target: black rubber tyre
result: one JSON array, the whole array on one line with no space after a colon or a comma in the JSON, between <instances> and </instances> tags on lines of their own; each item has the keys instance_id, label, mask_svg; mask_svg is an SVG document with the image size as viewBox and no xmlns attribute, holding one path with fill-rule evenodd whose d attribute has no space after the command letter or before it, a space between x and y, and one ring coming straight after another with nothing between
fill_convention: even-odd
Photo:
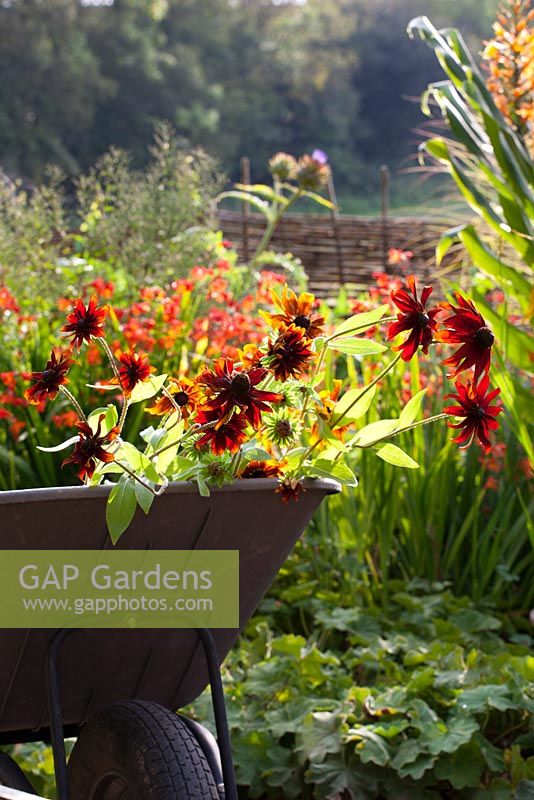
<instances>
[{"instance_id":1,"label":"black rubber tyre","mask_svg":"<svg viewBox=\"0 0 534 800\"><path fill-rule=\"evenodd\" d=\"M110 706L98 715L83 728L70 757L69 766L71 800L220 800L216 784L207 761L193 733L177 715L154 703L127 701Z\"/></svg>"},{"instance_id":2,"label":"black rubber tyre","mask_svg":"<svg viewBox=\"0 0 534 800\"><path fill-rule=\"evenodd\" d=\"M15 762L5 753L0 752L0 786L2 786L32 794L36 793L29 781Z\"/></svg>"}]
</instances>

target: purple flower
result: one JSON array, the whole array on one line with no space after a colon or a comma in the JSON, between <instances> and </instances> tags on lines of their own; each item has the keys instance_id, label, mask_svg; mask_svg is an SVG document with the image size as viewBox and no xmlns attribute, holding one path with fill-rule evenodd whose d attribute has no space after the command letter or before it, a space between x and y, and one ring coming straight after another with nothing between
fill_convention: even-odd
<instances>
[{"instance_id":1,"label":"purple flower","mask_svg":"<svg viewBox=\"0 0 534 800\"><path fill-rule=\"evenodd\" d=\"M319 149L315 149L312 154L312 158L316 161L322 165L328 164L328 158L327 154L323 151Z\"/></svg>"}]
</instances>

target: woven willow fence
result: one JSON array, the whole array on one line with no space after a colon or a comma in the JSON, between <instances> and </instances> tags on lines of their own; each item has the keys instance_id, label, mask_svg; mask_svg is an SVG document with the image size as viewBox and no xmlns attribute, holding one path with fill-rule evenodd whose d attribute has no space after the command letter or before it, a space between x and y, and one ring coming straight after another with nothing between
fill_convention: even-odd
<instances>
[{"instance_id":1,"label":"woven willow fence","mask_svg":"<svg viewBox=\"0 0 534 800\"><path fill-rule=\"evenodd\" d=\"M423 281L435 280L438 276L435 266L435 248L442 232L451 227L450 223L406 217L368 218L344 215L340 216L301 214L289 214L282 221L272 240L271 249L282 253L289 252L301 259L310 280L310 289L321 297L335 294L340 285L349 284L356 288L364 288L374 282L373 272L386 271L392 274L398 271L387 263L390 248L412 251L413 257L410 270ZM264 218L260 215L218 210L219 223L225 236L235 244L242 259L247 260L254 252L264 230ZM451 269L459 258L459 253L448 259L447 268Z\"/></svg>"}]
</instances>

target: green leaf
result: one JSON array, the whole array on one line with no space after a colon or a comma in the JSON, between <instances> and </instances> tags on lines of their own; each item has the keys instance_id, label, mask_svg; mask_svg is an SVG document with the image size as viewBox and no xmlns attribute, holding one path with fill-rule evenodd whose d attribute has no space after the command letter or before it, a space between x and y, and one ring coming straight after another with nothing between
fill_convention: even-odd
<instances>
[{"instance_id":1,"label":"green leaf","mask_svg":"<svg viewBox=\"0 0 534 800\"><path fill-rule=\"evenodd\" d=\"M273 213L268 203L251 193L242 191L227 191L220 194L217 198L217 203L224 199L229 198L237 199L250 204L266 217L270 222L273 218Z\"/></svg>"},{"instance_id":2,"label":"green leaf","mask_svg":"<svg viewBox=\"0 0 534 800\"><path fill-rule=\"evenodd\" d=\"M406 427L412 424L417 418L421 409L423 400L428 389L423 389L411 398L401 412L399 419L399 427Z\"/></svg>"},{"instance_id":3,"label":"green leaf","mask_svg":"<svg viewBox=\"0 0 534 800\"><path fill-rule=\"evenodd\" d=\"M118 412L116 406L112 404L108 404L107 406L98 408L94 410L89 414L88 419L89 424L92 430L96 432L100 416L104 416L101 426L101 434L107 434L118 422Z\"/></svg>"},{"instance_id":4,"label":"green leaf","mask_svg":"<svg viewBox=\"0 0 534 800\"><path fill-rule=\"evenodd\" d=\"M167 378L167 374L161 374L163 375L152 376L146 381L139 383L133 390L129 399L130 404L134 404L151 398L161 390Z\"/></svg>"},{"instance_id":5,"label":"green leaf","mask_svg":"<svg viewBox=\"0 0 534 800\"><path fill-rule=\"evenodd\" d=\"M72 445L78 442L80 438L79 433L65 441L53 447L45 447L37 445L37 449L43 452L47 452L51 453L63 451Z\"/></svg>"},{"instance_id":6,"label":"green leaf","mask_svg":"<svg viewBox=\"0 0 534 800\"><path fill-rule=\"evenodd\" d=\"M309 761L322 762L328 754L339 753L342 748L340 721L337 713L326 711L319 711L306 716L298 731L295 749L303 754Z\"/></svg>"},{"instance_id":7,"label":"green leaf","mask_svg":"<svg viewBox=\"0 0 534 800\"><path fill-rule=\"evenodd\" d=\"M336 207L331 201L324 197L314 192L308 191L302 191L300 195L307 197L311 199L316 203L333 211Z\"/></svg>"},{"instance_id":8,"label":"green leaf","mask_svg":"<svg viewBox=\"0 0 534 800\"><path fill-rule=\"evenodd\" d=\"M528 279L518 270L506 264L500 259L482 242L473 226L469 224L459 233L459 237L469 253L476 267L491 277L496 279L499 285L504 289L511 290L525 312L528 309L532 292L532 281Z\"/></svg>"},{"instance_id":9,"label":"green leaf","mask_svg":"<svg viewBox=\"0 0 534 800\"><path fill-rule=\"evenodd\" d=\"M356 752L363 763L373 763L384 768L391 760L391 753L388 746L381 736L364 726L349 730L346 736L348 741L357 741Z\"/></svg>"},{"instance_id":10,"label":"green leaf","mask_svg":"<svg viewBox=\"0 0 534 800\"><path fill-rule=\"evenodd\" d=\"M352 441L353 446L364 447L370 446L386 436L393 434L399 427L399 419L384 419L365 426L357 433Z\"/></svg>"},{"instance_id":11,"label":"green leaf","mask_svg":"<svg viewBox=\"0 0 534 800\"><path fill-rule=\"evenodd\" d=\"M452 754L447 755L440 759L436 766L435 771L436 777L445 781L449 781L454 788L458 790L466 788L474 788L478 786L483 773L485 764L480 752L479 748L475 742L471 742L468 744L464 745Z\"/></svg>"},{"instance_id":12,"label":"green leaf","mask_svg":"<svg viewBox=\"0 0 534 800\"><path fill-rule=\"evenodd\" d=\"M106 510L106 518L108 530L112 541L114 545L118 542L121 536L131 523L135 514L137 503L134 485L134 481L128 476L124 475L113 488L110 493L107 503Z\"/></svg>"},{"instance_id":13,"label":"green leaf","mask_svg":"<svg viewBox=\"0 0 534 800\"><path fill-rule=\"evenodd\" d=\"M321 477L332 478L346 485L355 487L359 484L352 470L342 461L332 461L322 458L318 458L307 470L308 474L317 477Z\"/></svg>"},{"instance_id":14,"label":"green leaf","mask_svg":"<svg viewBox=\"0 0 534 800\"><path fill-rule=\"evenodd\" d=\"M372 340L363 338L351 338L347 337L333 340L328 342L328 348L334 350L353 355L360 356L366 356L381 353L387 350L386 346Z\"/></svg>"},{"instance_id":15,"label":"green leaf","mask_svg":"<svg viewBox=\"0 0 534 800\"><path fill-rule=\"evenodd\" d=\"M139 505L144 513L148 515L155 497L153 493L147 488L138 482L136 480L135 485L135 494L138 506Z\"/></svg>"},{"instance_id":16,"label":"green leaf","mask_svg":"<svg viewBox=\"0 0 534 800\"><path fill-rule=\"evenodd\" d=\"M115 459L119 461L125 460L135 473L141 473L156 484L161 483L161 479L154 465L146 455L140 451L132 444L128 442L123 442L119 450L115 455Z\"/></svg>"},{"instance_id":17,"label":"green leaf","mask_svg":"<svg viewBox=\"0 0 534 800\"><path fill-rule=\"evenodd\" d=\"M345 425L360 418L366 414L370 407L376 393L376 385L373 385L362 397L358 397L362 394L362 389L352 389L345 393L336 404L332 413L332 418L334 421L339 417L343 416L339 423Z\"/></svg>"},{"instance_id":18,"label":"green leaf","mask_svg":"<svg viewBox=\"0 0 534 800\"><path fill-rule=\"evenodd\" d=\"M377 324L386 314L389 310L389 306L385 304L371 311L359 313L348 318L335 328L331 338L347 334L351 332L357 332L361 333Z\"/></svg>"}]
</instances>

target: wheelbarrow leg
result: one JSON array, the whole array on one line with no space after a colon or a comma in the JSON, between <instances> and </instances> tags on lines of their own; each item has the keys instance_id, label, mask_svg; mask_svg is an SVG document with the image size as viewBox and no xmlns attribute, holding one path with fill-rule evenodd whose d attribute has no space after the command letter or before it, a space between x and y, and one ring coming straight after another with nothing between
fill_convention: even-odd
<instances>
[{"instance_id":1,"label":"wheelbarrow leg","mask_svg":"<svg viewBox=\"0 0 534 800\"><path fill-rule=\"evenodd\" d=\"M214 639L209 629L196 629L203 648L207 664L216 726L218 743L220 752L225 791L225 800L238 800L235 775L227 717L220 668L219 657Z\"/></svg>"},{"instance_id":2,"label":"wheelbarrow leg","mask_svg":"<svg viewBox=\"0 0 534 800\"><path fill-rule=\"evenodd\" d=\"M56 785L58 800L70 800L70 795L68 781L67 765L62 714L60 701L57 662L59 650L63 642L72 631L67 628L56 631L50 642L46 657L46 681L50 722L50 728Z\"/></svg>"}]
</instances>

